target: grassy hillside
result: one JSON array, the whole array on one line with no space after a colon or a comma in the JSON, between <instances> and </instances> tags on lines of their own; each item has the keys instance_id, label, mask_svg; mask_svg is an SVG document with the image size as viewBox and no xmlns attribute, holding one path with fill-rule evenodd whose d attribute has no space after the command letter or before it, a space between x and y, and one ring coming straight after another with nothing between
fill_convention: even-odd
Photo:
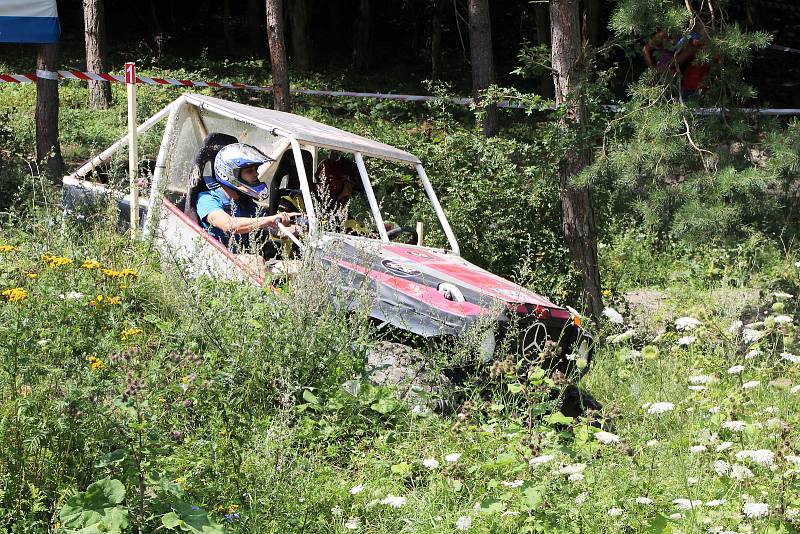
<instances>
[{"instance_id":1,"label":"grassy hillside","mask_svg":"<svg viewBox=\"0 0 800 534\"><path fill-rule=\"evenodd\" d=\"M800 518L800 420L800 344L797 339L800 256L774 236L754 232L737 242L690 244L642 231L623 210L604 222L600 253L608 303L621 313L592 328L598 344L594 367L581 383L605 408L577 421L553 413L550 394L564 385L536 368L521 376L514 360L498 365L464 387L467 399L452 416L437 416L422 406L396 401L395 390L373 387L363 375L365 356L379 337L363 312L345 315L329 306L323 280L313 272L276 292L187 277L148 246L114 234L110 211L79 220L61 215L59 189L30 171L25 159L32 145L32 115L8 113L0 129L3 189L16 192L0 222L0 527L10 532L68 532L93 523L111 532L454 532L792 532ZM342 123L352 129L422 153L438 173L445 203L474 260L566 302L574 288L558 238L557 193L543 168L548 164L542 148L507 139L484 141L467 128L433 122L422 128L388 120L397 109L377 106L365 115L355 103ZM115 140L123 126L121 99L110 113L83 110L85 90L65 83L62 138L69 160L81 160ZM481 232L470 226L492 200L497 200L497 226ZM0 92L0 98L25 110L32 103L30 87L20 87ZM155 112L175 94L144 90L141 100ZM337 110L308 107L308 114L334 121Z\"/></svg>"}]
</instances>

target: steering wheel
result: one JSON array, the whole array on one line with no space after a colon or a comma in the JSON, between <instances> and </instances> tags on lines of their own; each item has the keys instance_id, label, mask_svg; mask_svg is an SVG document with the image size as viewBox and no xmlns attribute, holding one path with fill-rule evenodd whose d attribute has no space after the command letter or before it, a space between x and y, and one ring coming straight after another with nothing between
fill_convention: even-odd
<instances>
[{"instance_id":1,"label":"steering wheel","mask_svg":"<svg viewBox=\"0 0 800 534\"><path fill-rule=\"evenodd\" d=\"M394 239L402 234L408 234L412 238L414 245L418 240L418 235L415 229L410 227L397 226L387 231L387 237L391 240L396 240Z\"/></svg>"}]
</instances>

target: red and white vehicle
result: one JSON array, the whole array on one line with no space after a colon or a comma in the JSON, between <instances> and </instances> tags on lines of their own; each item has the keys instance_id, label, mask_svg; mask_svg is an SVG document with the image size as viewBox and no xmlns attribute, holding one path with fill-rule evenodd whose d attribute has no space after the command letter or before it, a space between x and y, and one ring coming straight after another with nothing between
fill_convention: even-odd
<instances>
[{"instance_id":1,"label":"red and white vehicle","mask_svg":"<svg viewBox=\"0 0 800 534\"><path fill-rule=\"evenodd\" d=\"M560 350L548 350L558 358L558 367L566 369L568 356L577 352L588 359L592 343L571 312L540 295L486 271L460 257L458 243L420 160L410 153L303 117L187 92L139 127L139 135L165 117L167 122L150 187L149 196L141 198L142 235L153 240L171 258L181 259L191 274L238 279L262 286L264 279L252 263L230 252L198 225L194 209L198 190L204 188L202 174L215 153L226 143L238 141L253 145L275 160L259 168L259 178L267 184L270 193L265 208L274 214L279 200L286 192L296 192L306 209L307 231L301 240L282 229L304 256L329 266L331 296L348 306L361 299L365 285L371 293L371 316L378 321L424 337L460 337L480 322L495 325L483 336L482 351L485 358L492 356L497 336L503 336L511 323L519 337L515 346L524 354L544 354L547 341L556 342ZM392 162L417 175L449 245L446 249L392 241L367 171L371 159ZM320 218L316 170L325 151L336 151L352 158L358 173L356 186L364 195L375 237L329 230ZM115 152L127 143L126 137L63 180L67 207L74 208L108 194L118 199L123 220L127 220L130 203L127 195L86 179L95 168L111 160Z\"/></svg>"}]
</instances>

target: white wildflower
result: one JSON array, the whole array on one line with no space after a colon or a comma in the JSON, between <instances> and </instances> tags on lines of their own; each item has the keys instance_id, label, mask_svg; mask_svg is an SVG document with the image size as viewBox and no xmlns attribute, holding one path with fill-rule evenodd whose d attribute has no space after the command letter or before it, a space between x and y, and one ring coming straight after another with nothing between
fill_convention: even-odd
<instances>
[{"instance_id":1,"label":"white wildflower","mask_svg":"<svg viewBox=\"0 0 800 534\"><path fill-rule=\"evenodd\" d=\"M659 440L655 439L651 439L646 442L646 446L650 447L654 447L658 445L660 443Z\"/></svg>"},{"instance_id":2,"label":"white wildflower","mask_svg":"<svg viewBox=\"0 0 800 534\"><path fill-rule=\"evenodd\" d=\"M753 477L752 471L747 467L743 465L739 464L735 464L731 467L730 476L731 478L738 481L748 479Z\"/></svg>"},{"instance_id":3,"label":"white wildflower","mask_svg":"<svg viewBox=\"0 0 800 534\"><path fill-rule=\"evenodd\" d=\"M744 328L742 331L743 342L748 343L753 343L757 341L766 334L763 332L750 328Z\"/></svg>"},{"instance_id":4,"label":"white wildflower","mask_svg":"<svg viewBox=\"0 0 800 534\"><path fill-rule=\"evenodd\" d=\"M615 434L609 432L603 431L599 431L594 434L595 438L602 443L607 445L610 444L615 444L620 442L620 438Z\"/></svg>"},{"instance_id":5,"label":"white wildflower","mask_svg":"<svg viewBox=\"0 0 800 534\"><path fill-rule=\"evenodd\" d=\"M360 484L359 485L353 486L349 491L350 495L355 495L362 492L364 490L364 486Z\"/></svg>"},{"instance_id":6,"label":"white wildflower","mask_svg":"<svg viewBox=\"0 0 800 534\"><path fill-rule=\"evenodd\" d=\"M696 341L696 337L694 336L683 336L677 340L676 344L680 346L686 346L690 345Z\"/></svg>"},{"instance_id":7,"label":"white wildflower","mask_svg":"<svg viewBox=\"0 0 800 534\"><path fill-rule=\"evenodd\" d=\"M581 473L573 473L568 476L568 481L573 482L579 482L584 480L585 476Z\"/></svg>"},{"instance_id":8,"label":"white wildflower","mask_svg":"<svg viewBox=\"0 0 800 534\"><path fill-rule=\"evenodd\" d=\"M735 335L741 330L743 326L743 322L739 320L736 320L732 322L728 328L728 332L733 335Z\"/></svg>"},{"instance_id":9,"label":"white wildflower","mask_svg":"<svg viewBox=\"0 0 800 534\"><path fill-rule=\"evenodd\" d=\"M769 506L764 503L753 502L749 502L744 504L742 511L747 518L756 519L765 517L769 515Z\"/></svg>"},{"instance_id":10,"label":"white wildflower","mask_svg":"<svg viewBox=\"0 0 800 534\"><path fill-rule=\"evenodd\" d=\"M795 521L796 519L800 518L800 509L794 508L787 508L785 511L785 517L791 521Z\"/></svg>"},{"instance_id":11,"label":"white wildflower","mask_svg":"<svg viewBox=\"0 0 800 534\"><path fill-rule=\"evenodd\" d=\"M461 453L451 453L445 456L445 460L450 463L454 463L458 461L461 457Z\"/></svg>"},{"instance_id":12,"label":"white wildflower","mask_svg":"<svg viewBox=\"0 0 800 534\"><path fill-rule=\"evenodd\" d=\"M707 384L713 381L713 377L709 375L696 375L688 377L688 382L691 384Z\"/></svg>"},{"instance_id":13,"label":"white wildflower","mask_svg":"<svg viewBox=\"0 0 800 534\"><path fill-rule=\"evenodd\" d=\"M396 496L392 494L388 494L385 498L380 501L381 504L387 505L392 507L397 508L401 507L406 504L408 498L401 496Z\"/></svg>"},{"instance_id":14,"label":"white wildflower","mask_svg":"<svg viewBox=\"0 0 800 534\"><path fill-rule=\"evenodd\" d=\"M773 298L774 297L778 300L783 300L788 299L793 297L793 295L785 292L776 292L772 293Z\"/></svg>"},{"instance_id":15,"label":"white wildflower","mask_svg":"<svg viewBox=\"0 0 800 534\"><path fill-rule=\"evenodd\" d=\"M456 522L456 529L462 531L466 531L470 529L472 525L473 520L471 516L460 516Z\"/></svg>"},{"instance_id":16,"label":"white wildflower","mask_svg":"<svg viewBox=\"0 0 800 534\"><path fill-rule=\"evenodd\" d=\"M330 509L333 516L339 517L342 516L343 512L343 510L341 507L337 506Z\"/></svg>"},{"instance_id":17,"label":"white wildflower","mask_svg":"<svg viewBox=\"0 0 800 534\"><path fill-rule=\"evenodd\" d=\"M698 320L692 317L685 316L679 318L675 320L675 326L678 331L690 331L703 324Z\"/></svg>"},{"instance_id":18,"label":"white wildflower","mask_svg":"<svg viewBox=\"0 0 800 534\"><path fill-rule=\"evenodd\" d=\"M709 413L714 414L718 413L720 411L721 407L717 405L718 406L713 406L710 408L708 410Z\"/></svg>"},{"instance_id":19,"label":"white wildflower","mask_svg":"<svg viewBox=\"0 0 800 534\"><path fill-rule=\"evenodd\" d=\"M429 469L430 470L432 470L436 469L439 465L439 463L436 459L432 458L428 458L423 460L423 466Z\"/></svg>"},{"instance_id":20,"label":"white wildflower","mask_svg":"<svg viewBox=\"0 0 800 534\"><path fill-rule=\"evenodd\" d=\"M574 501L576 505L580 505L584 503L588 498L588 492L581 492L581 493L577 495Z\"/></svg>"},{"instance_id":21,"label":"white wildflower","mask_svg":"<svg viewBox=\"0 0 800 534\"><path fill-rule=\"evenodd\" d=\"M586 469L586 464L582 463L577 463L575 464L568 464L561 467L558 472L561 474L565 474L569 475L582 473Z\"/></svg>"},{"instance_id":22,"label":"white wildflower","mask_svg":"<svg viewBox=\"0 0 800 534\"><path fill-rule=\"evenodd\" d=\"M694 391L704 391L708 389L708 387L703 385L691 385L687 386L689 390Z\"/></svg>"},{"instance_id":23,"label":"white wildflower","mask_svg":"<svg viewBox=\"0 0 800 534\"><path fill-rule=\"evenodd\" d=\"M610 339L610 343L617 344L621 343L631 338L636 334L635 330L631 329L618 335L617 335Z\"/></svg>"},{"instance_id":24,"label":"white wildflower","mask_svg":"<svg viewBox=\"0 0 800 534\"><path fill-rule=\"evenodd\" d=\"M761 382L757 380L752 380L754 381L749 381L743 384L742 388L746 390L754 388L759 386Z\"/></svg>"},{"instance_id":25,"label":"white wildflower","mask_svg":"<svg viewBox=\"0 0 800 534\"><path fill-rule=\"evenodd\" d=\"M774 454L772 451L765 449L761 449L757 450L745 450L738 452L735 456L737 460L742 461L748 459L756 463L764 465L772 465L774 462Z\"/></svg>"},{"instance_id":26,"label":"white wildflower","mask_svg":"<svg viewBox=\"0 0 800 534\"><path fill-rule=\"evenodd\" d=\"M790 323L793 322L793 318L791 316L785 315L779 315L774 318L775 323L780 324Z\"/></svg>"},{"instance_id":27,"label":"white wildflower","mask_svg":"<svg viewBox=\"0 0 800 534\"><path fill-rule=\"evenodd\" d=\"M653 500L650 498L642 496L638 497L637 497L635 502L638 504L643 505L648 505L652 504Z\"/></svg>"},{"instance_id":28,"label":"white wildflower","mask_svg":"<svg viewBox=\"0 0 800 534\"><path fill-rule=\"evenodd\" d=\"M790 389L790 393L793 394L797 394L799 391L800 393L800 385L795 385Z\"/></svg>"},{"instance_id":29,"label":"white wildflower","mask_svg":"<svg viewBox=\"0 0 800 534\"><path fill-rule=\"evenodd\" d=\"M689 452L695 454L699 453L704 452L708 449L705 445L694 445L696 446L692 446L689 448Z\"/></svg>"},{"instance_id":30,"label":"white wildflower","mask_svg":"<svg viewBox=\"0 0 800 534\"><path fill-rule=\"evenodd\" d=\"M608 510L607 514L612 517L618 517L624 515L624 510L621 508L617 508L615 507Z\"/></svg>"},{"instance_id":31,"label":"white wildflower","mask_svg":"<svg viewBox=\"0 0 800 534\"><path fill-rule=\"evenodd\" d=\"M734 446L734 442L725 441L716 446L716 451L718 452L722 452L731 448Z\"/></svg>"},{"instance_id":32,"label":"white wildflower","mask_svg":"<svg viewBox=\"0 0 800 534\"><path fill-rule=\"evenodd\" d=\"M745 369L746 368L742 365L735 365L731 367L727 370L728 375L729 374L741 374Z\"/></svg>"},{"instance_id":33,"label":"white wildflower","mask_svg":"<svg viewBox=\"0 0 800 534\"><path fill-rule=\"evenodd\" d=\"M748 360L755 358L761 355L761 350L759 349L753 349L751 350L745 354L745 359Z\"/></svg>"},{"instance_id":34,"label":"white wildflower","mask_svg":"<svg viewBox=\"0 0 800 534\"><path fill-rule=\"evenodd\" d=\"M687 478L687 485L691 486L697 484L699 481L699 479L695 477L691 477Z\"/></svg>"},{"instance_id":35,"label":"white wildflower","mask_svg":"<svg viewBox=\"0 0 800 534\"><path fill-rule=\"evenodd\" d=\"M734 432L740 432L744 430L747 425L745 422L736 420L734 421L727 421L722 424L722 428Z\"/></svg>"},{"instance_id":36,"label":"white wildflower","mask_svg":"<svg viewBox=\"0 0 800 534\"><path fill-rule=\"evenodd\" d=\"M730 470L730 464L723 460L716 460L713 464L713 468L715 472L718 476L724 476L728 474Z\"/></svg>"},{"instance_id":37,"label":"white wildflower","mask_svg":"<svg viewBox=\"0 0 800 534\"><path fill-rule=\"evenodd\" d=\"M515 488L520 487L524 484L524 480L516 479L518 480L510 481L501 481L501 485L506 486L504 487Z\"/></svg>"},{"instance_id":38,"label":"white wildflower","mask_svg":"<svg viewBox=\"0 0 800 534\"><path fill-rule=\"evenodd\" d=\"M344 525L344 528L348 530L357 530L359 527L359 522L358 518L351 517L348 520Z\"/></svg>"},{"instance_id":39,"label":"white wildflower","mask_svg":"<svg viewBox=\"0 0 800 534\"><path fill-rule=\"evenodd\" d=\"M71 291L67 293L59 295L61 299L66 300L76 300L84 298L84 294L76 291Z\"/></svg>"},{"instance_id":40,"label":"white wildflower","mask_svg":"<svg viewBox=\"0 0 800 534\"><path fill-rule=\"evenodd\" d=\"M538 465L542 465L554 459L554 455L540 455L529 460L529 465L533 466Z\"/></svg>"},{"instance_id":41,"label":"white wildflower","mask_svg":"<svg viewBox=\"0 0 800 534\"><path fill-rule=\"evenodd\" d=\"M603 310L602 315L609 319L610 322L617 324L624 324L624 318L618 311L611 307L608 307Z\"/></svg>"},{"instance_id":42,"label":"white wildflower","mask_svg":"<svg viewBox=\"0 0 800 534\"><path fill-rule=\"evenodd\" d=\"M785 460L794 464L796 465L794 466L800 467L800 456L792 455L787 455L786 457L785 455Z\"/></svg>"},{"instance_id":43,"label":"white wildflower","mask_svg":"<svg viewBox=\"0 0 800 534\"><path fill-rule=\"evenodd\" d=\"M691 510L692 508L700 506L703 502L699 500L692 500L684 498L673 499L672 503L676 505L679 509L686 510Z\"/></svg>"},{"instance_id":44,"label":"white wildflower","mask_svg":"<svg viewBox=\"0 0 800 534\"><path fill-rule=\"evenodd\" d=\"M725 499L714 499L716 500L711 500L706 502L704 506L712 508L717 507L723 505L726 501Z\"/></svg>"},{"instance_id":45,"label":"white wildflower","mask_svg":"<svg viewBox=\"0 0 800 534\"><path fill-rule=\"evenodd\" d=\"M44 346L50 343L52 341L49 339L41 339L37 341L37 345L42 346Z\"/></svg>"},{"instance_id":46,"label":"white wildflower","mask_svg":"<svg viewBox=\"0 0 800 534\"><path fill-rule=\"evenodd\" d=\"M667 517L669 518L669 519L674 521L683 519L684 518L683 514L678 513L674 513Z\"/></svg>"},{"instance_id":47,"label":"white wildflower","mask_svg":"<svg viewBox=\"0 0 800 534\"><path fill-rule=\"evenodd\" d=\"M788 352L782 352L780 355L781 358L785 360L789 361L793 363L800 363L800 357Z\"/></svg>"},{"instance_id":48,"label":"white wildflower","mask_svg":"<svg viewBox=\"0 0 800 534\"><path fill-rule=\"evenodd\" d=\"M652 404L651 404L647 410L648 414L661 414L670 411L674 409L674 404L669 402L657 402Z\"/></svg>"}]
</instances>

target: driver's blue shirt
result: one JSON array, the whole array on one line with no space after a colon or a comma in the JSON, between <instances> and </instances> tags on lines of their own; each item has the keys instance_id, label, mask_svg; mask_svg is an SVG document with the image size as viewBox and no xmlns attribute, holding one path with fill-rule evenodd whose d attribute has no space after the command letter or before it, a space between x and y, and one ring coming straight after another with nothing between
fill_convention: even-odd
<instances>
[{"instance_id":1,"label":"driver's blue shirt","mask_svg":"<svg viewBox=\"0 0 800 534\"><path fill-rule=\"evenodd\" d=\"M235 217L257 217L257 208L256 203L247 198L242 201L232 201L221 187L213 190L201 192L198 196L196 211L202 226L210 235L235 252L247 247L249 243L249 234L239 234L234 237L234 243L230 242L230 235L207 222L207 216L215 211L222 210L229 215Z\"/></svg>"}]
</instances>

